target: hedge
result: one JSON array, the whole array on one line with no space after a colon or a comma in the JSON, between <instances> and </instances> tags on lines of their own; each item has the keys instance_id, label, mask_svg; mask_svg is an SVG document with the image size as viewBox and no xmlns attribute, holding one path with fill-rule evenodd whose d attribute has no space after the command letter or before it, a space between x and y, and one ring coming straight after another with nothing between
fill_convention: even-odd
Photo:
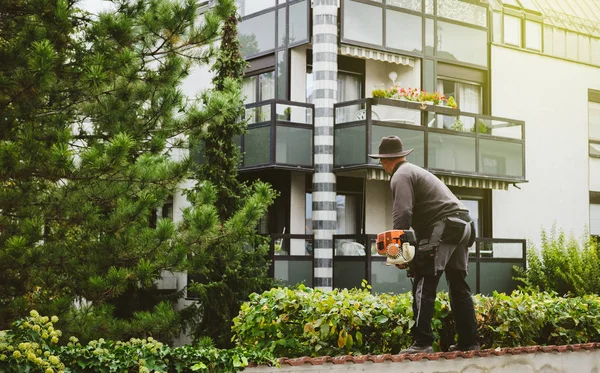
<instances>
[{"instance_id":1,"label":"hedge","mask_svg":"<svg viewBox=\"0 0 600 373\"><path fill-rule=\"evenodd\" d=\"M412 319L411 294L371 294L369 287L358 290L337 290L326 292L301 286L296 289L286 288L275 288L260 295L254 293L249 301L242 306L239 316L234 319L233 331L237 346L272 352L276 356L284 357L395 353L411 344L409 331L413 323ZM556 345L600 341L600 297L593 295L569 298L560 297L553 293L528 293L516 291L510 295L495 293L490 296L477 295L473 297L479 326L478 336L483 348L509 347L533 345ZM436 339L433 347L437 350L444 350L454 341L455 332L447 293L439 293L435 303L433 328Z\"/></svg>"},{"instance_id":2,"label":"hedge","mask_svg":"<svg viewBox=\"0 0 600 373\"><path fill-rule=\"evenodd\" d=\"M61 331L54 329L54 323L59 322L57 317L40 316L37 311L31 311L30 316L15 322L12 329L7 331L0 331L0 372L42 372L46 373L71 372L212 372L237 372L247 366L249 361L266 364L276 364L275 360L266 352L250 350L242 347L226 350L217 349L205 340L200 345L171 348L151 338L130 340L125 342L117 341L94 340L85 345L80 344L77 338L72 336L66 345L60 343Z\"/></svg>"}]
</instances>

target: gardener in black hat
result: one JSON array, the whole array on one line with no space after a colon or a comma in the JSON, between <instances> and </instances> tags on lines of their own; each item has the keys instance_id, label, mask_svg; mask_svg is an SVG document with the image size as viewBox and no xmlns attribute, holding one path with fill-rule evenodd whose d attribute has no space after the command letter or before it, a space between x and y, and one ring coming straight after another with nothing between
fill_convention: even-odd
<instances>
[{"instance_id":1,"label":"gardener in black hat","mask_svg":"<svg viewBox=\"0 0 600 373\"><path fill-rule=\"evenodd\" d=\"M413 345L399 353L432 353L433 336L431 325L437 288L441 274L445 272L449 287L450 300L458 336L458 344L450 346L450 351L465 350L479 350L479 345L476 338L477 324L470 289L465 279L467 274L468 250L474 240L474 225L466 208L444 183L431 173L407 161L406 157L415 149L403 150L402 140L396 136L383 137L379 147L379 154L368 154L372 158L378 158L385 172L391 175L391 187L393 199L393 229L414 229L419 243L413 260L409 266L409 272L413 278L413 308L415 325L412 327Z\"/></svg>"}]
</instances>

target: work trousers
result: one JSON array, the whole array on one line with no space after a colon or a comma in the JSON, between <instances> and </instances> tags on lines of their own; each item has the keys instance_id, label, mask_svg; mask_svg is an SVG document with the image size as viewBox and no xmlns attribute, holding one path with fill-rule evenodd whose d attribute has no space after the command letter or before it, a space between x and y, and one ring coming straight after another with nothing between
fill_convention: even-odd
<instances>
[{"instance_id":1,"label":"work trousers","mask_svg":"<svg viewBox=\"0 0 600 373\"><path fill-rule=\"evenodd\" d=\"M427 346L433 343L434 337L431 326L438 284L442 273L445 272L449 288L449 294L452 312L458 336L458 344L465 347L477 344L477 325L472 297L470 288L466 281L467 270L455 268L451 263L462 262L468 258L468 234L459 244L450 248L442 246L437 250L451 250L452 254L447 262L443 271L438 269L433 275L423 276L416 273L413 282L413 300L414 324L411 331L414 340L418 345ZM454 256L466 256L467 258Z\"/></svg>"}]
</instances>

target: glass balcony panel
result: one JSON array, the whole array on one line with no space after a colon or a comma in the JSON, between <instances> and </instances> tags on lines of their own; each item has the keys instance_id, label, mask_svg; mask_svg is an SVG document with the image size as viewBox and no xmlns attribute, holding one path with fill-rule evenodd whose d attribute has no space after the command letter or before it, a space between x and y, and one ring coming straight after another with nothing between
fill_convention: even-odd
<instances>
[{"instance_id":1,"label":"glass balcony panel","mask_svg":"<svg viewBox=\"0 0 600 373\"><path fill-rule=\"evenodd\" d=\"M244 166L247 167L258 165L266 164L270 163L270 126L266 126L264 127L248 129L248 131L244 136Z\"/></svg>"},{"instance_id":2,"label":"glass balcony panel","mask_svg":"<svg viewBox=\"0 0 600 373\"><path fill-rule=\"evenodd\" d=\"M407 149L415 148L415 149L407 158L408 161L419 166L424 167L424 132L419 130L413 130L383 126L373 125L371 131L371 148L370 153L377 153L382 137L395 135L401 138L403 143L403 147ZM372 164L378 164L378 160L369 158L369 162Z\"/></svg>"},{"instance_id":3,"label":"glass balcony panel","mask_svg":"<svg viewBox=\"0 0 600 373\"><path fill-rule=\"evenodd\" d=\"M355 126L335 129L335 141L334 158L335 166L343 166L361 164L365 164L366 160L366 125Z\"/></svg>"},{"instance_id":4,"label":"glass balcony panel","mask_svg":"<svg viewBox=\"0 0 600 373\"><path fill-rule=\"evenodd\" d=\"M366 121L366 103L363 102L358 104L342 106L337 106L335 112L335 124L339 124L348 122L359 121Z\"/></svg>"},{"instance_id":5,"label":"glass balcony panel","mask_svg":"<svg viewBox=\"0 0 600 373\"><path fill-rule=\"evenodd\" d=\"M480 262L480 269L481 273L480 280L480 293L486 295L492 294L494 291L503 292L509 294L516 289L518 284L517 281L513 280L514 273L513 266L524 267L520 263L495 261L493 262Z\"/></svg>"},{"instance_id":6,"label":"glass balcony panel","mask_svg":"<svg viewBox=\"0 0 600 373\"><path fill-rule=\"evenodd\" d=\"M435 169L473 173L475 172L475 154L475 138L430 132L429 134L428 157L429 167Z\"/></svg>"},{"instance_id":7,"label":"glass balcony panel","mask_svg":"<svg viewBox=\"0 0 600 373\"><path fill-rule=\"evenodd\" d=\"M516 139L522 139L522 126L521 124L504 120L498 120L478 118L478 129L480 134L491 135L501 137Z\"/></svg>"},{"instance_id":8,"label":"glass balcony panel","mask_svg":"<svg viewBox=\"0 0 600 373\"><path fill-rule=\"evenodd\" d=\"M335 256L366 256L365 247L363 243L359 242L355 239L348 238L346 239L336 238L338 239L334 239L335 251Z\"/></svg>"},{"instance_id":9,"label":"glass balcony panel","mask_svg":"<svg viewBox=\"0 0 600 373\"><path fill-rule=\"evenodd\" d=\"M519 259L523 259L523 244L520 242L478 242L481 257L504 258Z\"/></svg>"},{"instance_id":10,"label":"glass balcony panel","mask_svg":"<svg viewBox=\"0 0 600 373\"><path fill-rule=\"evenodd\" d=\"M283 104L276 104L276 117L278 121L286 121L295 123L308 124L313 125L313 117L312 108Z\"/></svg>"},{"instance_id":11,"label":"glass balcony panel","mask_svg":"<svg viewBox=\"0 0 600 373\"><path fill-rule=\"evenodd\" d=\"M373 292L378 293L406 293L411 291L412 287L410 280L407 276L405 270L400 270L394 266L387 266L384 261L371 261L371 284Z\"/></svg>"},{"instance_id":12,"label":"glass balcony panel","mask_svg":"<svg viewBox=\"0 0 600 373\"><path fill-rule=\"evenodd\" d=\"M488 175L497 175L517 177L523 177L523 145L520 143L507 142L480 138L479 147L479 169L481 173Z\"/></svg>"},{"instance_id":13,"label":"glass balcony panel","mask_svg":"<svg viewBox=\"0 0 600 373\"><path fill-rule=\"evenodd\" d=\"M475 133L475 118L470 116L463 115L458 117L438 114L434 120L427 123L430 128L435 128L452 130L460 132L466 132Z\"/></svg>"},{"instance_id":14,"label":"glass balcony panel","mask_svg":"<svg viewBox=\"0 0 600 373\"><path fill-rule=\"evenodd\" d=\"M309 287L313 287L313 275L312 260L290 261L292 260L274 260L274 278L282 281L285 286L293 286L302 283Z\"/></svg>"},{"instance_id":15,"label":"glass balcony panel","mask_svg":"<svg viewBox=\"0 0 600 373\"><path fill-rule=\"evenodd\" d=\"M308 166L312 166L312 155L313 151L312 146L312 136L313 132L311 129L303 128L298 128L283 126L276 126L276 163L281 164Z\"/></svg>"},{"instance_id":16,"label":"glass balcony panel","mask_svg":"<svg viewBox=\"0 0 600 373\"><path fill-rule=\"evenodd\" d=\"M421 126L421 111L419 110L411 109L388 105L379 104L377 105L372 105L371 112L371 118L372 120L388 122L395 124L403 124Z\"/></svg>"},{"instance_id":17,"label":"glass balcony panel","mask_svg":"<svg viewBox=\"0 0 600 373\"><path fill-rule=\"evenodd\" d=\"M271 103L264 104L266 105L247 108L245 110L244 118L248 120L247 124L249 125L259 123L269 122L271 119Z\"/></svg>"},{"instance_id":18,"label":"glass balcony panel","mask_svg":"<svg viewBox=\"0 0 600 373\"><path fill-rule=\"evenodd\" d=\"M287 255L298 256L312 256L312 240L308 239L300 238L273 238L274 246L274 254L277 256Z\"/></svg>"},{"instance_id":19,"label":"glass balcony panel","mask_svg":"<svg viewBox=\"0 0 600 373\"><path fill-rule=\"evenodd\" d=\"M366 278L366 268L365 259L361 260L343 261L336 261L333 270L333 280L335 288L344 289L361 288L362 280Z\"/></svg>"}]
</instances>

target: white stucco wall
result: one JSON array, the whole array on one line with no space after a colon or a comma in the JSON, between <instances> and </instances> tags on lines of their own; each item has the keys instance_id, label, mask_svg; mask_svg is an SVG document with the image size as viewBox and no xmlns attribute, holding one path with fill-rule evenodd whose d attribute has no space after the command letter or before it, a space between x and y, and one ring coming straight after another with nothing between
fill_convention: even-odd
<instances>
[{"instance_id":1,"label":"white stucco wall","mask_svg":"<svg viewBox=\"0 0 600 373\"><path fill-rule=\"evenodd\" d=\"M600 69L588 66L497 46L492 46L492 115L524 120L526 124L526 176L530 183L520 184L521 190L511 187L506 191L493 191L493 237L526 238L539 245L541 228L550 228L554 222L568 234L580 237L589 221L589 199L588 124L587 120L588 88L600 89Z\"/></svg>"},{"instance_id":2,"label":"white stucco wall","mask_svg":"<svg viewBox=\"0 0 600 373\"><path fill-rule=\"evenodd\" d=\"M389 77L389 73L393 71L397 73L396 83L405 88L413 87L420 88L421 75L420 61L416 59L414 67L379 61L371 60L366 60L365 87L365 97L372 97L372 91L375 89L387 89L391 88L393 84Z\"/></svg>"}]
</instances>

